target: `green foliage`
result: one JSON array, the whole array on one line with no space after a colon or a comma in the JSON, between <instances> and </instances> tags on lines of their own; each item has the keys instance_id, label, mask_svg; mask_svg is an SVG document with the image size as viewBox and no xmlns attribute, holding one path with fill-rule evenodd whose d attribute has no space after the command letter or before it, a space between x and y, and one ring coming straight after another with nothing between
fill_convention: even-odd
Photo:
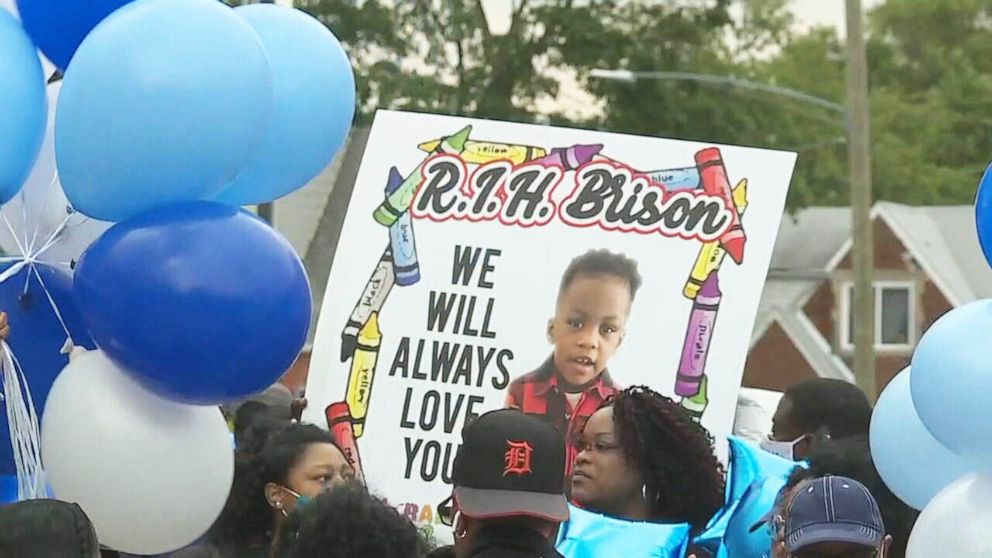
<instances>
[{"instance_id":1,"label":"green foliage","mask_svg":"<svg viewBox=\"0 0 992 558\"><path fill-rule=\"evenodd\" d=\"M647 135L749 145L799 151L799 162L789 201L790 207L847 204L848 192L843 116L812 104L744 88L682 80L639 80L631 83L591 78L593 68L620 68L638 71L688 72L735 77L797 90L842 105L845 97L845 49L833 29L816 29L796 35L785 0L518 0L509 36L490 36L478 0L297 0L296 5L319 18L347 45L357 74L360 124L369 122L376 108L392 108L529 122L542 122ZM873 181L877 198L910 203L970 203L978 179L992 152L992 0L889 0L870 13L868 47L871 89ZM549 110L538 101L557 97L562 88L581 88L592 95L600 109L589 111Z\"/></svg>"}]
</instances>

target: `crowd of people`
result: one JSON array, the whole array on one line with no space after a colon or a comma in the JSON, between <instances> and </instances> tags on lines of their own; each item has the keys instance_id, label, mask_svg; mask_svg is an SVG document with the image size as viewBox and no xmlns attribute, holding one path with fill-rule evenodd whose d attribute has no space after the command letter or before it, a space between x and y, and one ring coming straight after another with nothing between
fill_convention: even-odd
<instances>
[{"instance_id":1,"label":"crowd of people","mask_svg":"<svg viewBox=\"0 0 992 558\"><path fill-rule=\"evenodd\" d=\"M645 387L630 387L608 398L583 426L572 475L565 475L568 452L564 438L552 424L514 409L493 410L465 426L453 469L453 491L437 508L442 523L452 529L454 545L435 548L431 540L384 499L366 489L326 429L295 421L288 400L277 405L246 403L233 414L237 446L234 484L226 507L213 527L195 544L167 556L174 558L329 557L435 558L558 557L574 558L590 555L582 548L582 533L569 527L577 514L592 513L634 523L684 525L689 537L700 534L724 505L726 472L715 454L713 438L674 401ZM856 386L833 380L817 379L799 383L782 397L766 448L806 464L797 467L766 520L775 536L769 557L902 557L916 514L885 487L872 464L866 435L872 407ZM78 505L50 500L36 500L0 507L0 554L30 558L35 556L96 557L101 553L92 526ZM694 545L685 554L694 558L711 556L709 549ZM661 541L644 556L671 555ZM102 556L117 556L104 548Z\"/></svg>"}]
</instances>

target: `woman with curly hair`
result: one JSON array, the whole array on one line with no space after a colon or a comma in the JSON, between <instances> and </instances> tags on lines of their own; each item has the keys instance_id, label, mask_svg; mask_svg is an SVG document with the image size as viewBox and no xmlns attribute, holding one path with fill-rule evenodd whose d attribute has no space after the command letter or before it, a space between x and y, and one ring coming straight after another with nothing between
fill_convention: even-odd
<instances>
[{"instance_id":1,"label":"woman with curly hair","mask_svg":"<svg viewBox=\"0 0 992 558\"><path fill-rule=\"evenodd\" d=\"M253 444L251 452L239 451L235 463L235 478L230 497L217 523L212 529L210 539L224 556L243 558L269 556L269 550L286 517L297 508L305 506L317 496L328 489L354 480L355 472L328 432L316 426L293 423L273 433L262 443Z\"/></svg>"},{"instance_id":2,"label":"woman with curly hair","mask_svg":"<svg viewBox=\"0 0 992 558\"><path fill-rule=\"evenodd\" d=\"M273 556L277 558L372 558L419 558L426 550L426 543L412 523L403 517L392 507L369 493L359 483L349 483L319 496L307 507L290 514L273 549Z\"/></svg>"},{"instance_id":3,"label":"woman with curly hair","mask_svg":"<svg viewBox=\"0 0 992 558\"><path fill-rule=\"evenodd\" d=\"M576 522L586 511L608 517L596 519L602 533L602 525L621 522L625 540L611 541L612 545L622 542L635 545L639 542L630 539L658 538L650 533L664 532L670 540L662 553L656 547L645 551L644 556L682 556L692 534L701 532L724 503L724 472L714 453L712 437L672 400L644 387L630 387L608 400L586 423L571 482L571 498L578 506L565 530L558 548L565 556L578 555L566 550L592 542L582 540L584 536ZM654 541L644 541L638 548L648 548ZM626 551L623 555L636 557L636 551Z\"/></svg>"}]
</instances>

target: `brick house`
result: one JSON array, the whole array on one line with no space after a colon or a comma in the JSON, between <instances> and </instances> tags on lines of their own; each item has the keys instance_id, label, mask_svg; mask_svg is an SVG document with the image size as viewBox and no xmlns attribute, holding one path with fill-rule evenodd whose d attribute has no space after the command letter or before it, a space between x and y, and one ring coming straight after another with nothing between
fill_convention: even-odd
<instances>
[{"instance_id":1,"label":"brick house","mask_svg":"<svg viewBox=\"0 0 992 558\"><path fill-rule=\"evenodd\" d=\"M745 386L781 391L796 381L817 376L853 380L853 324L851 316L852 281L850 212L848 208L809 208L783 219L755 324L743 382ZM992 273L981 253L974 224L974 215L972 206L933 206L915 207L879 201L872 210L875 258L876 337L876 372L879 391L907 364L917 341L928 326L951 308L981 298L992 297Z\"/></svg>"}]
</instances>

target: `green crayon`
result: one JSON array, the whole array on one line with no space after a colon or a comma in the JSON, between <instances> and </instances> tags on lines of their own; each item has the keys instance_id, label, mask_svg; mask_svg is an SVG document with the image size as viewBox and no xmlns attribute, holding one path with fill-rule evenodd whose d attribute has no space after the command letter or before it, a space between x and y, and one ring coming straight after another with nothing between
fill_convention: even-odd
<instances>
[{"instance_id":1,"label":"green crayon","mask_svg":"<svg viewBox=\"0 0 992 558\"><path fill-rule=\"evenodd\" d=\"M382 202L373 213L373 218L380 224L388 227L397 221L400 216L408 210L422 182L422 166L433 156L441 153L456 155L460 155L464 149L471 130L471 126L467 126L455 134L447 137L436 146L414 171L410 173L403 183Z\"/></svg>"},{"instance_id":2,"label":"green crayon","mask_svg":"<svg viewBox=\"0 0 992 558\"><path fill-rule=\"evenodd\" d=\"M700 422L701 418L708 406L708 378L703 374L699 387L698 394L686 398L682 398L680 402L682 407L691 417L696 423Z\"/></svg>"}]
</instances>

